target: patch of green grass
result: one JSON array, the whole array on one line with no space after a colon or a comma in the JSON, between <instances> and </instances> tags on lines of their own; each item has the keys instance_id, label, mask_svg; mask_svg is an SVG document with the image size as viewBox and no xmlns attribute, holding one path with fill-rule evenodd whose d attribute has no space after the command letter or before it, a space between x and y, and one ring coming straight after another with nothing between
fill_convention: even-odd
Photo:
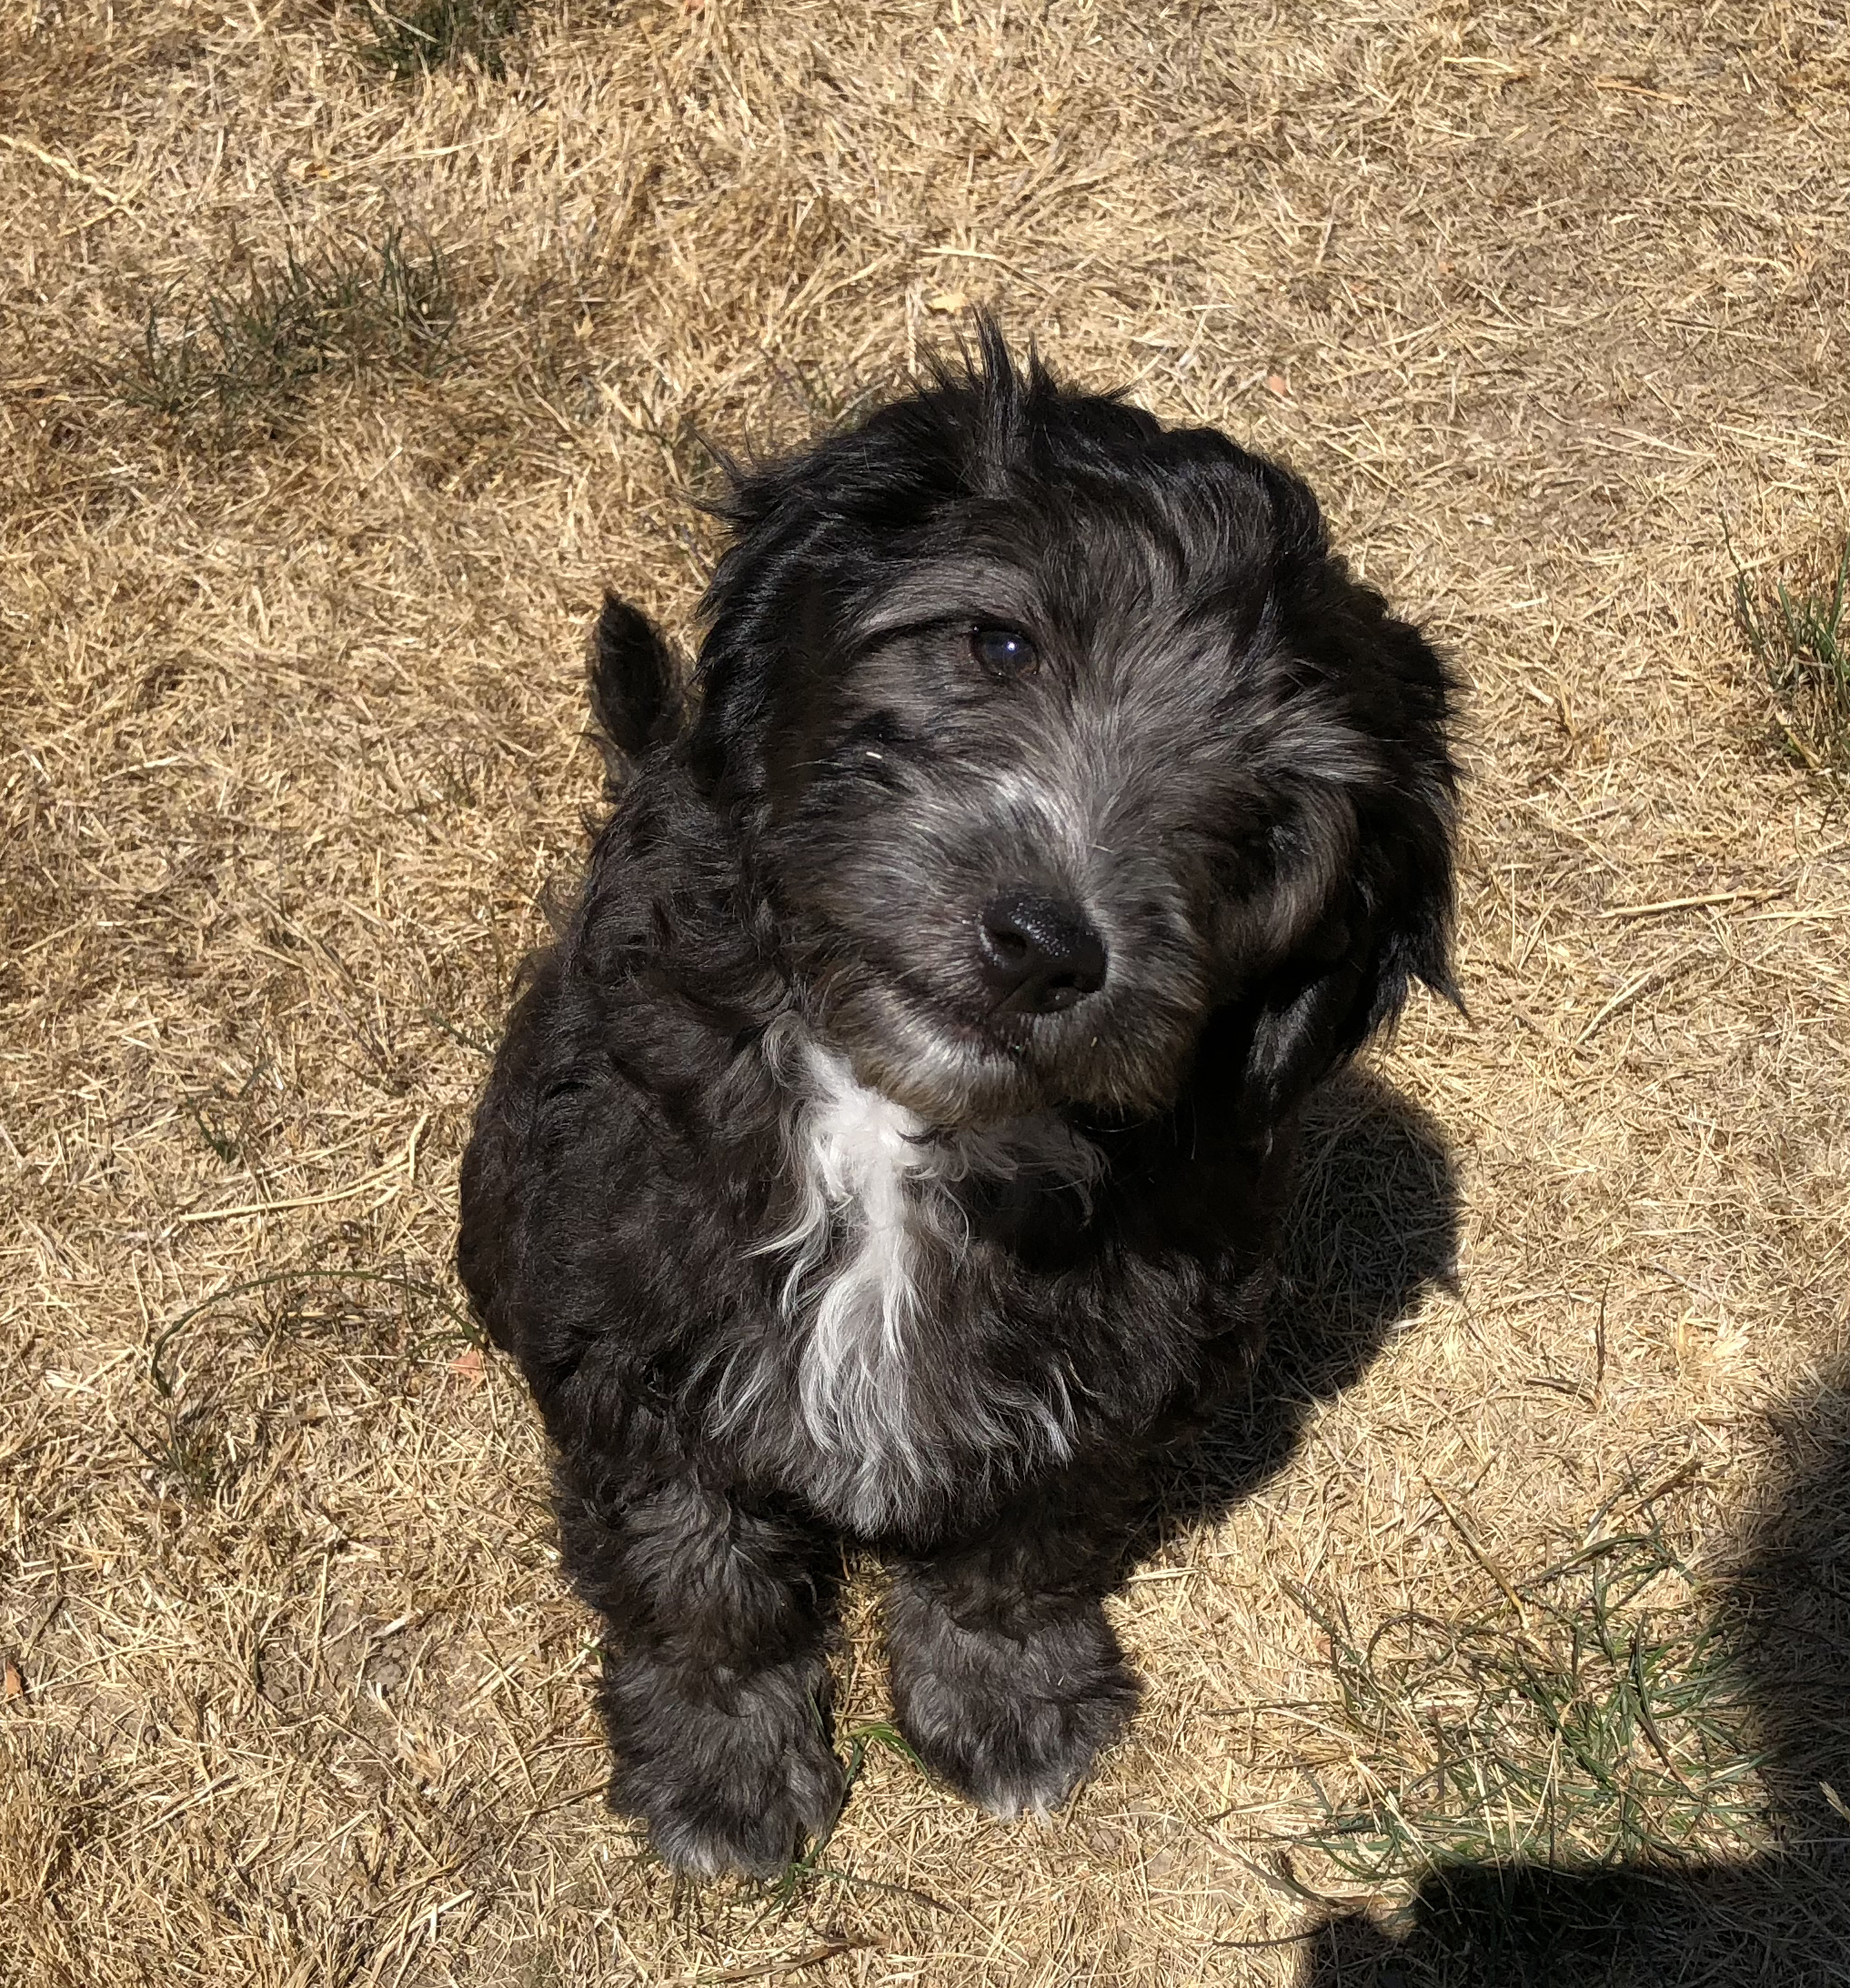
<instances>
[{"instance_id":1,"label":"patch of green grass","mask_svg":"<svg viewBox=\"0 0 1850 1988\"><path fill-rule=\"evenodd\" d=\"M189 1099L185 1100L185 1107L203 1141L217 1159L227 1165L235 1162L239 1155L236 1138L212 1099L197 1100Z\"/></svg>"},{"instance_id":2,"label":"patch of green grass","mask_svg":"<svg viewBox=\"0 0 1850 1988\"><path fill-rule=\"evenodd\" d=\"M424 1324L418 1314L421 1306L438 1315L401 1349L407 1358L422 1358L432 1343L479 1347L486 1342L473 1320L457 1309L443 1288L414 1276L403 1258L390 1267L374 1270L343 1266L303 1267L229 1283L184 1310L154 1338L147 1350L147 1372L157 1397L164 1401L175 1400L179 1384L171 1361L199 1329L199 1322L224 1308L257 1294L282 1293L283 1310L272 1315L267 1330L275 1338L299 1314L297 1308L306 1293L318 1287L333 1287L337 1315L346 1316L350 1309L340 1302L340 1286L379 1286L398 1297L401 1317Z\"/></svg>"},{"instance_id":3,"label":"patch of green grass","mask_svg":"<svg viewBox=\"0 0 1850 1988\"><path fill-rule=\"evenodd\" d=\"M365 59L401 78L465 58L473 60L487 75L498 77L505 72L499 46L518 24L519 0L362 0L368 25L358 52Z\"/></svg>"},{"instance_id":4,"label":"patch of green grass","mask_svg":"<svg viewBox=\"0 0 1850 1988\"><path fill-rule=\"evenodd\" d=\"M157 1488L165 1495L175 1495L189 1506L207 1505L223 1481L226 1458L221 1434L209 1401L183 1406L170 1396L161 1402L157 1428L151 1441L144 1442L131 1431L127 1437L152 1469Z\"/></svg>"},{"instance_id":5,"label":"patch of green grass","mask_svg":"<svg viewBox=\"0 0 1850 1988\"><path fill-rule=\"evenodd\" d=\"M183 1098L182 1104L206 1148L224 1164L234 1164L240 1154L239 1134L247 1123L252 1093L266 1069L266 1060L261 1057L249 1061L247 1071L235 1091L216 1084L205 1094Z\"/></svg>"},{"instance_id":6,"label":"patch of green grass","mask_svg":"<svg viewBox=\"0 0 1850 1988\"><path fill-rule=\"evenodd\" d=\"M1769 592L1754 585L1736 557L1734 598L1738 619L1763 680L1779 739L1789 753L1815 773L1850 774L1850 537L1845 537L1833 579L1795 589L1784 577Z\"/></svg>"},{"instance_id":7,"label":"patch of green grass","mask_svg":"<svg viewBox=\"0 0 1850 1988\"><path fill-rule=\"evenodd\" d=\"M847 1873L832 1871L822 1862L871 1750L882 1749L897 1754L922 1774L923 1769L914 1751L897 1728L883 1721L869 1722L845 1735L849 1755L844 1772L841 1799L827 1829L800 1857L791 1862L772 1887L772 1895L778 1906L788 1911L809 1883L820 1877L837 1877L851 1883Z\"/></svg>"},{"instance_id":8,"label":"patch of green grass","mask_svg":"<svg viewBox=\"0 0 1850 1988\"><path fill-rule=\"evenodd\" d=\"M790 1915L822 1883L905 1899L941 1913L950 1910L943 1901L916 1888L875 1879L825 1862L825 1857L871 1751L883 1750L894 1753L922 1775L925 1771L914 1750L895 1726L883 1720L863 1723L843 1735L848 1748L841 1797L833 1817L820 1836L765 1890L762 1917ZM814 1709L819 1725L824 1720L819 1705Z\"/></svg>"},{"instance_id":9,"label":"patch of green grass","mask_svg":"<svg viewBox=\"0 0 1850 1988\"><path fill-rule=\"evenodd\" d=\"M152 1339L145 1356L151 1392L142 1434L126 1431L148 1464L162 1492L195 1507L210 1503L265 1451L277 1421L292 1413L306 1378L324 1365L329 1347L352 1354L357 1348L400 1373L404 1368L483 1341L477 1327L443 1288L416 1275L402 1257L377 1269L306 1265L227 1284L183 1310Z\"/></svg>"},{"instance_id":10,"label":"patch of green grass","mask_svg":"<svg viewBox=\"0 0 1850 1988\"><path fill-rule=\"evenodd\" d=\"M1689 1576L1654 1518L1629 1529L1592 1538L1567 1559L1504 1587L1495 1604L1451 1619L1407 1611L1359 1639L1342 1607L1298 1589L1295 1597L1328 1638L1338 1697L1319 1712L1348 1742L1362 1792L1334 1798L1312 1776L1327 1820L1299 1842L1327 1856L1347 1876L1385 1890L1467 1865L1600 1867L1674 1863L1752 1832L1764 1809L1742 1728L1744 1693L1730 1651L1691 1608Z\"/></svg>"},{"instance_id":11,"label":"patch of green grass","mask_svg":"<svg viewBox=\"0 0 1850 1988\"><path fill-rule=\"evenodd\" d=\"M278 412L314 379L331 373L380 371L437 372L452 356L458 310L450 271L439 249L427 238L395 227L377 243L342 244L307 255L290 250L281 265L255 265L240 281L215 286L175 316L158 303L148 310L139 363L126 388L129 399L176 418L214 415L228 425Z\"/></svg>"}]
</instances>

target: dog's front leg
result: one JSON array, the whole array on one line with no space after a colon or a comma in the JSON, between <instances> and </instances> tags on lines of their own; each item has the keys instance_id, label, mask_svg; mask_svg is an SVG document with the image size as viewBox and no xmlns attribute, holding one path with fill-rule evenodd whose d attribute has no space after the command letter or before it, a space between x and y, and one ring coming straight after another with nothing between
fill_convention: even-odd
<instances>
[{"instance_id":1,"label":"dog's front leg","mask_svg":"<svg viewBox=\"0 0 1850 1988\"><path fill-rule=\"evenodd\" d=\"M580 1483L562 1483L559 1508L567 1568L578 1591L609 1619L600 1703L614 1757L612 1804L645 1822L657 1850L675 1868L707 1877L735 1871L773 1875L832 1823L844 1792L841 1771L830 1747L825 1642L840 1551L828 1537L688 1478L621 1500Z\"/></svg>"},{"instance_id":2,"label":"dog's front leg","mask_svg":"<svg viewBox=\"0 0 1850 1988\"><path fill-rule=\"evenodd\" d=\"M978 1541L897 1565L885 1612L894 1699L900 1726L928 1768L980 1806L1006 1820L1029 1812L1043 1817L1063 1802L1133 1711L1140 1692L1100 1604L1111 1581L1113 1522L1098 1512L1025 1500Z\"/></svg>"}]
</instances>

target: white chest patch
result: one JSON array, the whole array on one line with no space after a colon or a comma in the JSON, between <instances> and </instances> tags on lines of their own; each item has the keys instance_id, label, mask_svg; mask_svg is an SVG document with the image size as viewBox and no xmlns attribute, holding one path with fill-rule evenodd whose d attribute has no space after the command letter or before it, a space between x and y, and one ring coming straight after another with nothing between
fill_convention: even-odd
<instances>
[{"instance_id":1,"label":"white chest patch","mask_svg":"<svg viewBox=\"0 0 1850 1988\"><path fill-rule=\"evenodd\" d=\"M936 1422L929 1411L961 1391L941 1368L960 1352L924 1314L920 1276L932 1254L951 1261L969 1245L966 1219L946 1185L972 1175L1007 1180L1027 1171L1084 1187L1102 1168L1101 1153L1051 1114L964 1135L935 1135L915 1113L858 1082L844 1060L806 1039L798 1052L804 1100L793 1119L790 1156L800 1198L797 1220L760 1249L789 1259L781 1295L785 1312L804 1323L797 1400L810 1446L829 1461L831 1500L861 1530L878 1531L931 1475ZM974 1390L958 1420L960 1435L1062 1457L1071 1451L1070 1415L1062 1381L1055 1374L1045 1397L1009 1399Z\"/></svg>"},{"instance_id":2,"label":"white chest patch","mask_svg":"<svg viewBox=\"0 0 1850 1988\"><path fill-rule=\"evenodd\" d=\"M932 1147L918 1116L856 1081L844 1062L811 1045L806 1058L813 1095L797 1117L792 1152L802 1198L798 1220L768 1247L791 1258L782 1296L787 1312L809 1312L798 1390L800 1410L811 1442L847 1468L850 1508L863 1523L890 1502L893 1475L916 1482L923 1469L910 1396L909 1361L918 1321L917 1272L923 1216L915 1184L930 1168ZM816 1276L826 1260L833 1264L826 1280Z\"/></svg>"}]
</instances>

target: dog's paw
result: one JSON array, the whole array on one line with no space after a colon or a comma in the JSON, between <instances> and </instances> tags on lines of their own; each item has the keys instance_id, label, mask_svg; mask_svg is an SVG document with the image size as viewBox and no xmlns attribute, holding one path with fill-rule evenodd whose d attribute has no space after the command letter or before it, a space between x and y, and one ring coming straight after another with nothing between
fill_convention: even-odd
<instances>
[{"instance_id":1,"label":"dog's paw","mask_svg":"<svg viewBox=\"0 0 1850 1988\"><path fill-rule=\"evenodd\" d=\"M840 1812L847 1784L829 1741L815 1681L795 1666L739 1682L717 1703L683 1691L685 1681L658 1672L650 1680L657 1703L648 1706L633 1672L614 1686L607 1672L606 1711L618 1752L612 1803L644 1822L655 1849L676 1871L703 1879L732 1874L774 1877L799 1855L806 1841L826 1836Z\"/></svg>"},{"instance_id":2,"label":"dog's paw","mask_svg":"<svg viewBox=\"0 0 1850 1988\"><path fill-rule=\"evenodd\" d=\"M684 1784L659 1792L644 1816L656 1851L677 1871L706 1880L735 1873L772 1879L799 1856L807 1841L824 1837L836 1818L845 1792L840 1762L820 1745L785 1756L768 1772L761 1762L754 1771L734 1761L721 1779L701 1788Z\"/></svg>"},{"instance_id":3,"label":"dog's paw","mask_svg":"<svg viewBox=\"0 0 1850 1988\"><path fill-rule=\"evenodd\" d=\"M1097 1606L1013 1635L1002 1629L964 1628L940 1609L915 1598L890 1618L894 1696L900 1727L928 1769L973 1802L1005 1821L1029 1813L1043 1819L1061 1805L1091 1769L1099 1752L1123 1730L1140 1692Z\"/></svg>"}]
</instances>

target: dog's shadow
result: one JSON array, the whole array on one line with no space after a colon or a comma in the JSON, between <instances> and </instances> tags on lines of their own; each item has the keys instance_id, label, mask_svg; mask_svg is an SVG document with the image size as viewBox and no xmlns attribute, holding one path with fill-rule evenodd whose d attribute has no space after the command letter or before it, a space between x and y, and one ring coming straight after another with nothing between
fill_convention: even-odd
<instances>
[{"instance_id":1,"label":"dog's shadow","mask_svg":"<svg viewBox=\"0 0 1850 1988\"><path fill-rule=\"evenodd\" d=\"M1458 1198L1451 1150L1436 1119L1368 1069L1351 1069L1325 1084L1306 1106L1296 1188L1283 1230L1281 1285L1272 1306L1267 1347L1247 1386L1162 1472L1130 1547L1126 1566L1149 1558L1177 1537L1213 1521L1267 1483L1294 1455L1314 1407L1356 1382L1433 1286L1450 1287L1457 1274Z\"/></svg>"},{"instance_id":2,"label":"dog's shadow","mask_svg":"<svg viewBox=\"0 0 1850 1988\"><path fill-rule=\"evenodd\" d=\"M1778 1419L1785 1456L1733 1574L1708 1588L1703 1602L1733 1651L1775 1847L1739 1861L1573 1869L1467 1862L1434 1872L1392 1928L1363 1913L1333 1916L1312 1935L1300 1988L1655 1988L1665 1982L1842 1988L1850 1983L1850 1361ZM1290 1462L1315 1406L1356 1382L1433 1287L1450 1287L1455 1275L1459 1207L1453 1158L1437 1120L1370 1072L1356 1070L1328 1084L1306 1113L1304 1147L1268 1349L1250 1384L1161 1477L1131 1548L1131 1564L1250 1498Z\"/></svg>"}]
</instances>

